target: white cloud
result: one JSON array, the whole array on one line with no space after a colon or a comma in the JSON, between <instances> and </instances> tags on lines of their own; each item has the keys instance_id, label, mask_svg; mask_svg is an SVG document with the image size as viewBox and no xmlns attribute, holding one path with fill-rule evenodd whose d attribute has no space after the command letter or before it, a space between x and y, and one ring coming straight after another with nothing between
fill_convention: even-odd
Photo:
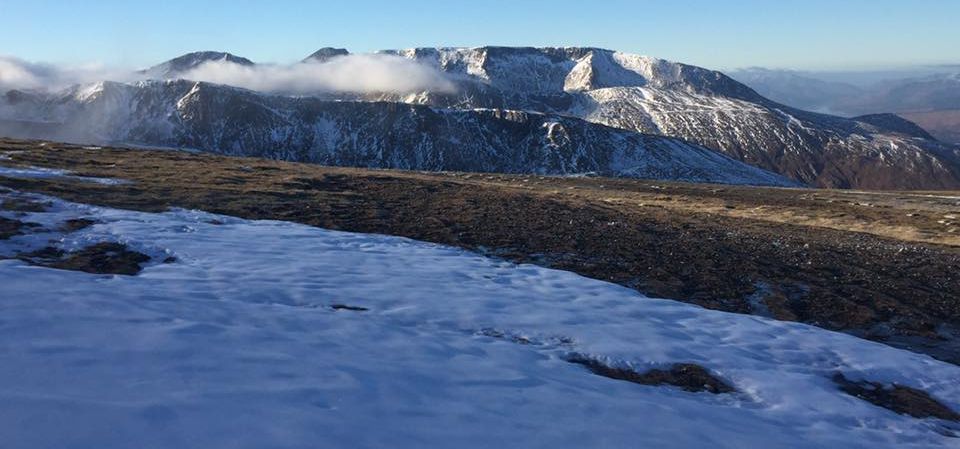
<instances>
[{"instance_id":1,"label":"white cloud","mask_svg":"<svg viewBox=\"0 0 960 449\"><path fill-rule=\"evenodd\" d=\"M135 80L139 77L134 71L110 68L96 64L73 66L59 66L50 64L34 63L17 58L4 56L0 56L0 92L12 89L28 89L55 90L78 84L83 84L106 80L126 82Z\"/></svg>"},{"instance_id":2,"label":"white cloud","mask_svg":"<svg viewBox=\"0 0 960 449\"><path fill-rule=\"evenodd\" d=\"M452 92L455 88L453 83L437 69L397 56L372 54L368 55L352 55L333 58L325 62L308 62L289 65L268 65L246 66L224 61L213 61L205 63L181 75L184 79L230 85L258 91L303 94L322 92L341 92L364 93L378 92L393 93L407 93L428 90L438 92Z\"/></svg>"},{"instance_id":3,"label":"white cloud","mask_svg":"<svg viewBox=\"0 0 960 449\"><path fill-rule=\"evenodd\" d=\"M210 61L177 76L185 79L229 85L258 91L306 95L327 92L372 93L408 93L424 91L453 92L456 87L445 74L434 68L402 57L391 55L368 54L337 57L324 62L310 62L285 65L267 65L245 66L224 61ZM66 66L30 62L14 57L0 56L0 93L13 89L59 90L73 85L105 81L131 82L143 79L145 75L141 72L95 65Z\"/></svg>"}]
</instances>

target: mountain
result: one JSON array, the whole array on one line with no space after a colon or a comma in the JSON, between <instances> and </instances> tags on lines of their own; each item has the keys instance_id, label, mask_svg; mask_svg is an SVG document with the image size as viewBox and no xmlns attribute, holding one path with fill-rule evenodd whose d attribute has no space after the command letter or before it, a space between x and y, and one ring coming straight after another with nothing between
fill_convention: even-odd
<instances>
[{"instance_id":1,"label":"mountain","mask_svg":"<svg viewBox=\"0 0 960 449\"><path fill-rule=\"evenodd\" d=\"M330 101L309 97L272 96L238 88L181 80L125 84L105 82L48 96L17 93L18 103L7 107L8 117L21 121L7 133L24 132L23 121L52 124L63 134L54 137L89 142L124 142L155 146L182 147L227 154L347 166L425 170L444 170L565 175L588 174L705 182L792 186L799 184L769 172L742 163L714 151L682 140L621 130L566 116L499 109L453 110L399 103Z\"/></svg>"},{"instance_id":2,"label":"mountain","mask_svg":"<svg viewBox=\"0 0 960 449\"><path fill-rule=\"evenodd\" d=\"M931 140L936 140L931 134L915 123L895 114L887 113L882 113L878 114L870 114L852 118L858 122L867 123L876 126L882 130L895 133L899 133L908 136Z\"/></svg>"},{"instance_id":3,"label":"mountain","mask_svg":"<svg viewBox=\"0 0 960 449\"><path fill-rule=\"evenodd\" d=\"M956 109L920 112L902 112L897 114L917 124L941 141L950 143L960 145L960 108Z\"/></svg>"},{"instance_id":4,"label":"mountain","mask_svg":"<svg viewBox=\"0 0 960 449\"><path fill-rule=\"evenodd\" d=\"M341 48L325 47L318 50L303 60L303 62L325 62L332 58L340 56L345 56L350 54L348 50Z\"/></svg>"},{"instance_id":5,"label":"mountain","mask_svg":"<svg viewBox=\"0 0 960 449\"><path fill-rule=\"evenodd\" d=\"M195 122L172 118L189 89L153 83L131 85L136 101L117 96L124 89L113 85L101 95L99 111L119 111L131 121L94 122L92 112L86 125L67 129L67 135L79 132L108 139L147 143L192 146L204 150L243 154L283 154L288 158L376 166L556 173L590 172L628 174L627 167L615 164L616 160L636 161L633 155L616 156L618 146L612 141L630 136L602 127L593 127L583 121L644 135L629 140L653 142L652 134L670 137L684 148L706 147L745 163L780 174L804 184L832 188L899 189L960 189L960 147L932 140L903 123L873 118L851 119L804 111L775 102L720 72L655 58L593 48L482 47L478 48L421 48L380 52L415 61L438 72L448 82L443 90L351 93L317 92L310 98L270 96L198 84L206 96L224 95L220 102L230 103L243 96L242 106L254 112L239 122L225 122L222 128L191 128ZM429 139L435 160L352 159L306 137L320 109L338 117L332 122L364 128L369 135L399 140L412 147L420 137ZM17 129L74 126L76 110L83 110L85 86L55 99L20 100L5 119L18 121ZM149 70L175 79L202 62L223 60L246 66L254 63L225 53L203 52L185 55ZM548 120L583 133L572 133L559 163L538 148L557 144L545 125ZM506 139L494 134L502 125L490 125L492 114L522 118L525 128ZM377 122L390 107L423 122L404 130L391 130L392 123ZM513 155L500 162L457 156L457 141L478 154ZM322 48L305 60L321 62L350 54L344 49ZM376 116L369 127L339 116L352 107L359 114ZM479 127L480 133L450 125L450 116ZM515 156L526 151L540 154L522 164ZM251 130L223 138L223 133L243 126ZM351 144L353 153L371 151L372 146ZM237 115L237 110L210 108L218 114ZM416 110L386 103L425 106ZM605 136L593 141L586 130ZM345 101L362 104L350 106L334 104ZM394 151L380 143L377 150ZM714 179L709 176L694 176L690 179ZM402 137L399 132L421 133ZM283 126L280 135L273 126ZM218 117L204 116L210 122Z\"/></svg>"},{"instance_id":6,"label":"mountain","mask_svg":"<svg viewBox=\"0 0 960 449\"><path fill-rule=\"evenodd\" d=\"M799 110L771 101L748 87L719 72L660 59L593 48L533 48L483 47L479 48L421 48L383 52L416 60L449 74L458 83L458 94L379 95L370 99L406 102L453 108L498 108L539 111L571 116L622 129L681 138L723 152L739 160L816 186L833 188L922 189L960 188L960 148L933 141L891 132L870 123Z\"/></svg>"},{"instance_id":7,"label":"mountain","mask_svg":"<svg viewBox=\"0 0 960 449\"><path fill-rule=\"evenodd\" d=\"M862 89L851 84L820 79L802 72L787 70L779 70L756 67L725 72L730 76L755 90L765 97L777 102L801 109L822 112L838 112L833 109L839 99L855 97L863 93Z\"/></svg>"},{"instance_id":8,"label":"mountain","mask_svg":"<svg viewBox=\"0 0 960 449\"><path fill-rule=\"evenodd\" d=\"M837 108L854 113L862 113L866 111L881 111L894 112L918 124L942 141L960 144L960 73L944 73L925 76L880 82L866 93L856 97L840 99Z\"/></svg>"},{"instance_id":9,"label":"mountain","mask_svg":"<svg viewBox=\"0 0 960 449\"><path fill-rule=\"evenodd\" d=\"M765 69L748 69L729 72L732 76L771 99L803 109L821 110L849 116L883 113L894 113L917 124L938 140L954 144L960 144L960 74L950 72L921 75L910 73L890 73L883 75L885 79L868 83L861 87L818 79L815 74ZM942 70L949 70L953 67L943 67Z\"/></svg>"},{"instance_id":10,"label":"mountain","mask_svg":"<svg viewBox=\"0 0 960 449\"><path fill-rule=\"evenodd\" d=\"M167 61L140 72L151 79L174 79L178 78L187 72L207 62L215 62L224 61L244 66L251 66L256 65L251 60L228 53L224 52L208 51L200 51L186 54Z\"/></svg>"},{"instance_id":11,"label":"mountain","mask_svg":"<svg viewBox=\"0 0 960 449\"><path fill-rule=\"evenodd\" d=\"M837 108L845 112L854 113L881 112L916 112L942 110L955 110L960 109L960 73L944 73L920 77L884 81L873 86L861 95L841 98L837 103Z\"/></svg>"},{"instance_id":12,"label":"mountain","mask_svg":"<svg viewBox=\"0 0 960 449\"><path fill-rule=\"evenodd\" d=\"M911 72L891 72L883 79L866 83L858 87L850 84L822 79L828 75L824 74L757 68L729 71L731 76L749 86L770 99L802 109L830 111L837 114L852 116L880 113L894 113L960 109L960 73L950 72L933 73L920 76Z\"/></svg>"}]
</instances>

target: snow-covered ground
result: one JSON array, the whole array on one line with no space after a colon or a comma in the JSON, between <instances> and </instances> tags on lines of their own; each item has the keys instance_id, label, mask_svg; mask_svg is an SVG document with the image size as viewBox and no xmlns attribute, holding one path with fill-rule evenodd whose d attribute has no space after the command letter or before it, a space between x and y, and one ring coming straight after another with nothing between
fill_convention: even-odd
<instances>
[{"instance_id":1,"label":"snow-covered ground","mask_svg":"<svg viewBox=\"0 0 960 449\"><path fill-rule=\"evenodd\" d=\"M113 178L106 178L79 176L74 175L70 172L65 170L39 167L12 167L0 166L0 175L13 178L42 179L59 178L63 178L108 185L116 185L129 183L129 181ZM0 160L3 160L4 155L0 152Z\"/></svg>"},{"instance_id":2,"label":"snow-covered ground","mask_svg":"<svg viewBox=\"0 0 960 449\"><path fill-rule=\"evenodd\" d=\"M855 447L960 447L960 440L943 435L951 424L902 416L840 392L829 378L839 370L849 377L899 383L923 389L955 409L960 407L960 368L919 355L813 327L706 310L674 301L648 298L626 288L565 272L503 262L456 249L392 237L336 232L283 222L243 220L187 210L153 214L97 208L39 197L54 203L48 212L0 215L45 225L35 233L0 242L0 255L55 244L68 249L114 240L161 260L174 255L176 263L151 263L137 276L106 276L36 267L17 260L0 260L0 446L4 448L420 448ZM573 352L642 371L685 361L702 365L739 390L732 394L689 393L670 386L644 386L598 376L564 358ZM71 218L94 218L96 225L67 235L51 230ZM368 311L334 310L334 304L362 307Z\"/></svg>"}]
</instances>

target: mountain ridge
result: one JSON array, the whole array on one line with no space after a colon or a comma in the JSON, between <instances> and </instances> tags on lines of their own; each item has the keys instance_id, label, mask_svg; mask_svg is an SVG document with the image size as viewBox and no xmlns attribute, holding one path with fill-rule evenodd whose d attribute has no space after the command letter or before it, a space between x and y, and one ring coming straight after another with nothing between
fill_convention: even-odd
<instances>
[{"instance_id":1,"label":"mountain ridge","mask_svg":"<svg viewBox=\"0 0 960 449\"><path fill-rule=\"evenodd\" d=\"M720 72L649 57L591 48L528 48L480 47L468 49L409 49L392 52L456 74L461 79L459 96L421 95L406 98L387 96L390 100L468 108L477 106L540 110L583 118L589 121L635 131L678 137L717 150L743 161L819 187L894 189L935 188L957 188L960 184L960 148L891 132L869 123L800 110L774 102ZM630 83L587 84L588 89L565 89L561 81L572 75L594 79L630 80L616 75L625 69L639 76ZM532 90L523 79L545 79Z\"/></svg>"},{"instance_id":2,"label":"mountain ridge","mask_svg":"<svg viewBox=\"0 0 960 449\"><path fill-rule=\"evenodd\" d=\"M32 118L37 121L59 121L64 129L84 130L88 140L193 148L217 153L345 166L387 168L571 175L586 174L711 182L795 186L799 184L682 140L636 133L556 115L496 109L457 110L390 102L329 101L310 97L273 96L234 87L182 80L178 81L148 81L131 84L101 83L93 88L73 90L53 99L37 98L25 108L45 112Z\"/></svg>"},{"instance_id":3,"label":"mountain ridge","mask_svg":"<svg viewBox=\"0 0 960 449\"><path fill-rule=\"evenodd\" d=\"M795 109L770 100L720 72L657 58L588 47L510 47L490 46L473 48L429 47L382 51L378 54L405 58L442 73L456 87L450 91L426 90L410 93L374 92L361 93L319 92L315 96L325 101L359 101L422 105L443 110L465 111L492 110L537 112L567 119L575 119L646 135L660 135L678 139L719 152L750 165L778 173L802 183L821 187L883 189L939 189L960 187L960 148L937 142L902 123L896 126L868 118L857 120ZM159 93L147 103L125 104L121 97L110 100L127 113L150 115L162 125L180 98L167 98L171 93ZM220 52L191 53L156 66L166 68L176 78L174 67L191 67L212 60L254 65L250 60ZM64 105L53 107L54 101L40 101L38 107L44 122L54 122L73 100L60 98ZM324 58L348 57L348 50L325 46L306 59L323 65ZM204 149L223 152L236 151L237 142L227 142L225 148L211 148L216 139L205 139ZM24 102L20 98L14 108L21 116L8 116L7 120L24 120ZM256 128L271 133L269 125L275 114L260 111L259 116L269 123ZM491 140L482 133L459 138L478 139L477 144L490 145ZM139 139L163 139L163 132L154 130ZM75 96L96 89L96 85L76 89ZM300 142L292 151L299 152L311 144ZM258 142L286 143L262 137ZM102 136L110 131L93 126ZM100 112L117 109L103 105ZM114 121L112 126L130 127ZM597 151L610 153L610 148Z\"/></svg>"}]
</instances>

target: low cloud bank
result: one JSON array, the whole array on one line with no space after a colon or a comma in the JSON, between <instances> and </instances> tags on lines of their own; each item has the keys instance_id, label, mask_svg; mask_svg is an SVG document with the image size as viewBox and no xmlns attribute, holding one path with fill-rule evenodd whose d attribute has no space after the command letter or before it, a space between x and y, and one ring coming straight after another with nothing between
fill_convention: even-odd
<instances>
[{"instance_id":1,"label":"low cloud bank","mask_svg":"<svg viewBox=\"0 0 960 449\"><path fill-rule=\"evenodd\" d=\"M424 91L450 93L455 91L455 85L447 76L436 68L394 55L367 54L335 57L324 62L308 62L285 65L265 65L246 66L225 61L210 61L184 72L173 75L178 78L229 85L263 92L305 95L316 93L410 93ZM67 66L29 62L15 57L0 56L0 93L13 89L54 91L75 85L106 81L129 82L144 80L147 76L144 72L103 67L98 65Z\"/></svg>"},{"instance_id":2,"label":"low cloud bank","mask_svg":"<svg viewBox=\"0 0 960 449\"><path fill-rule=\"evenodd\" d=\"M11 89L32 90L56 90L79 84L84 84L107 80L122 82L128 82L143 78L132 71L110 68L98 65L62 66L58 65L30 62L14 57L0 56L0 93Z\"/></svg>"},{"instance_id":3,"label":"low cloud bank","mask_svg":"<svg viewBox=\"0 0 960 449\"><path fill-rule=\"evenodd\" d=\"M455 86L442 72L432 67L399 56L371 54L335 57L325 62L307 62L288 65L266 65L246 66L225 61L213 61L205 63L180 75L181 78L235 86L258 91L303 94L329 92L371 93L375 92L398 93L407 93L423 91L454 92Z\"/></svg>"}]
</instances>

